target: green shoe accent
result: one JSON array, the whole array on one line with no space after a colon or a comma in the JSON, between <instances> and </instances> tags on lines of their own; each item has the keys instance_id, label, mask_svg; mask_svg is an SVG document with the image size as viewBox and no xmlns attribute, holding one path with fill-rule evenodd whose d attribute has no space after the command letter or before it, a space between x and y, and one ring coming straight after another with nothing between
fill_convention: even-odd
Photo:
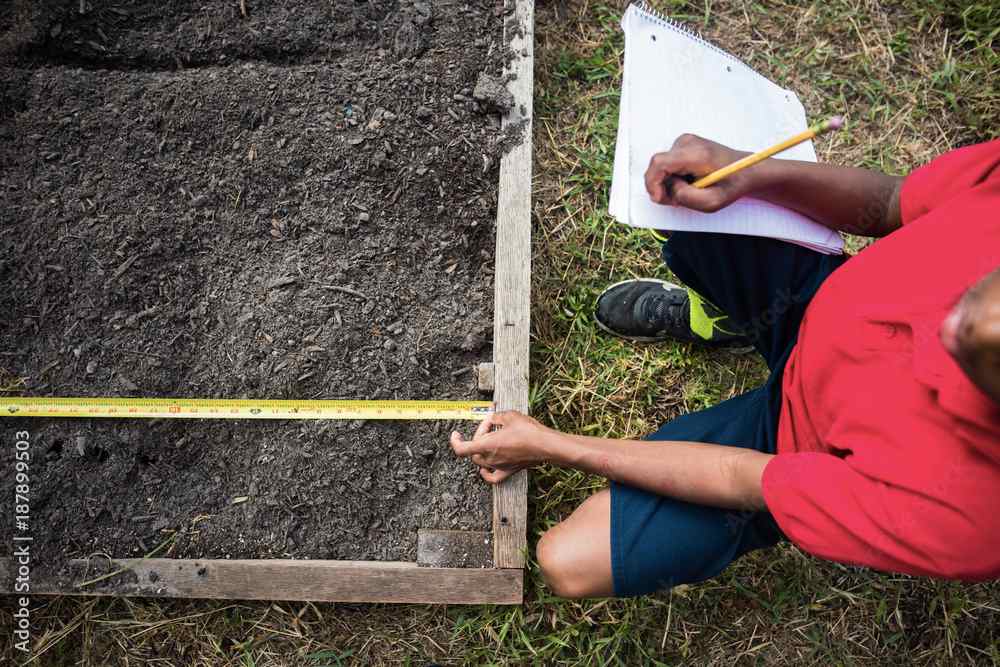
<instances>
[{"instance_id":1,"label":"green shoe accent","mask_svg":"<svg viewBox=\"0 0 1000 667\"><path fill-rule=\"evenodd\" d=\"M738 334L732 331L728 331L717 323L727 319L725 313L714 317L708 313L707 309L719 314L719 310L692 289L687 288L690 306L690 327L692 332L704 340L711 341L716 340L715 331L732 336Z\"/></svg>"},{"instance_id":2,"label":"green shoe accent","mask_svg":"<svg viewBox=\"0 0 1000 667\"><path fill-rule=\"evenodd\" d=\"M649 228L649 231L653 238L659 242L664 243L668 241L670 237L659 233L656 229Z\"/></svg>"}]
</instances>

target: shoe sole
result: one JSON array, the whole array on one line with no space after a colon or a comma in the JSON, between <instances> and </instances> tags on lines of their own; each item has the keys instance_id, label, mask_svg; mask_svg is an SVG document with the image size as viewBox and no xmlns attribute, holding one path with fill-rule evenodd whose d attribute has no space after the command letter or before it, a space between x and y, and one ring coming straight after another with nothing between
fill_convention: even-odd
<instances>
[{"instance_id":1,"label":"shoe sole","mask_svg":"<svg viewBox=\"0 0 1000 667\"><path fill-rule=\"evenodd\" d=\"M595 315L594 320L600 329L616 337L626 340L643 343L652 343L665 342L671 340L678 340L670 336L658 337L628 336L614 331L602 323ZM668 289L684 289L683 287L660 279L645 278L641 281L647 282L656 283ZM610 291L621 285L635 281L635 279L627 279L609 286L599 295L598 300Z\"/></svg>"}]
</instances>

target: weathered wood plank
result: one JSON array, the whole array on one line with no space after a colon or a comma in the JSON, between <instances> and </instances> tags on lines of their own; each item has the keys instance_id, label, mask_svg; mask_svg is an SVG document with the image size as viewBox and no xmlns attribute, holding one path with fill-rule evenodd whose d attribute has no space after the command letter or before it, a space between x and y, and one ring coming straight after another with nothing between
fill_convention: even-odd
<instances>
[{"instance_id":1,"label":"weathered wood plank","mask_svg":"<svg viewBox=\"0 0 1000 667\"><path fill-rule=\"evenodd\" d=\"M428 530L420 529L418 533L417 564L424 567L492 568L493 561L492 532L453 530Z\"/></svg>"},{"instance_id":2,"label":"weathered wood plank","mask_svg":"<svg viewBox=\"0 0 1000 667\"><path fill-rule=\"evenodd\" d=\"M418 567L416 563L404 562L262 559L258 560L153 559L91 560L91 564L73 560L71 577L64 583L56 584L42 580L32 581L30 595L79 595L260 600L300 600L338 602L433 603L462 604L520 604L523 591L523 571L515 569ZM0 593L13 593L11 559L0 559ZM129 571L80 589L77 584L126 566Z\"/></svg>"},{"instance_id":3,"label":"weathered wood plank","mask_svg":"<svg viewBox=\"0 0 1000 667\"><path fill-rule=\"evenodd\" d=\"M506 23L512 57L508 71L514 78L507 84L516 101L503 120L505 127L520 126L521 140L503 158L500 164L495 277L494 350L495 391L493 396L499 410L528 411L528 377L530 318L532 126L533 68L533 0L515 0L515 15ZM497 568L523 568L526 543L527 513L527 472L519 472L495 487L493 507L494 561Z\"/></svg>"}]
</instances>

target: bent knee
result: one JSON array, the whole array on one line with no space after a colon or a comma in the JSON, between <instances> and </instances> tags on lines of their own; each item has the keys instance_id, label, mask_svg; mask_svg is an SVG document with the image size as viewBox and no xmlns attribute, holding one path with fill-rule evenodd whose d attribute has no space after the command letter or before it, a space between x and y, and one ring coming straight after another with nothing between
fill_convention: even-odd
<instances>
[{"instance_id":1,"label":"bent knee","mask_svg":"<svg viewBox=\"0 0 1000 667\"><path fill-rule=\"evenodd\" d=\"M581 597L581 586L575 575L575 569L572 552L560 535L560 526L547 530L539 541L536 550L536 555L543 578L547 586L553 594L561 597L572 598Z\"/></svg>"},{"instance_id":2,"label":"bent knee","mask_svg":"<svg viewBox=\"0 0 1000 667\"><path fill-rule=\"evenodd\" d=\"M594 597L612 595L612 586L610 580L610 562L606 567L594 566L595 554L589 553L586 544L582 544L565 526L559 525L546 532L539 541L536 550L536 555L543 578L547 586L554 595L566 598Z\"/></svg>"}]
</instances>

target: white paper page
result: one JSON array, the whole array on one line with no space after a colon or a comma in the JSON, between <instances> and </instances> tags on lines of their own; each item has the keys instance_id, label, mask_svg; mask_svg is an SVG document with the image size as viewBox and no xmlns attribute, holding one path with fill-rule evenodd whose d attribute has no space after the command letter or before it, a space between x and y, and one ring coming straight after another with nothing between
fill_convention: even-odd
<instances>
[{"instance_id":1,"label":"white paper page","mask_svg":"<svg viewBox=\"0 0 1000 667\"><path fill-rule=\"evenodd\" d=\"M620 89L619 112L618 126L613 166L612 182L609 197L609 214L623 222L628 220L629 175L628 150L628 70L623 67L622 82ZM625 37L624 61L629 63L629 38L626 24L630 16L627 12L623 17L621 24Z\"/></svg>"},{"instance_id":2,"label":"white paper page","mask_svg":"<svg viewBox=\"0 0 1000 667\"><path fill-rule=\"evenodd\" d=\"M653 204L645 191L644 172L653 154L668 149L680 134L690 132L741 150L756 152L807 128L804 110L796 95L770 82L724 52L632 5L622 20L626 35L626 55L610 210L617 219L636 227L699 231L710 231L765 236L788 240L826 252L842 252L840 235L794 212L759 200L743 199L717 213L709 214ZM810 141L783 152L781 159L817 160Z\"/></svg>"}]
</instances>

